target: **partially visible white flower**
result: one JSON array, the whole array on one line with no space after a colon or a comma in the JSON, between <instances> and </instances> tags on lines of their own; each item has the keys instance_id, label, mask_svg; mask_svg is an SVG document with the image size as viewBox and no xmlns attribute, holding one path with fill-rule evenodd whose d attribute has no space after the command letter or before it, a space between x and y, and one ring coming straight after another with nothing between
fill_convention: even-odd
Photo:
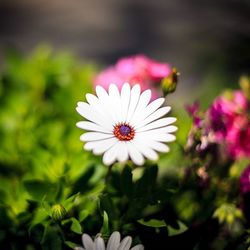
<instances>
[{"instance_id":1,"label":"partially visible white flower","mask_svg":"<svg viewBox=\"0 0 250 250\"><path fill-rule=\"evenodd\" d=\"M130 249L132 242L132 238L129 236L125 237L121 242L121 237L119 232L116 231L111 234L106 247L103 239L99 233L93 242L92 238L87 234L82 234L82 239L83 247L76 247L75 250L144 250L144 246L140 244L137 245L131 248Z\"/></svg>"},{"instance_id":2,"label":"partially visible white flower","mask_svg":"<svg viewBox=\"0 0 250 250\"><path fill-rule=\"evenodd\" d=\"M103 159L104 164L109 165L116 161L123 162L130 158L136 165L142 165L146 158L153 160L157 160L159 155L155 152L169 152L169 147L164 143L173 141L177 138L170 133L177 131L177 126L170 125L177 120L173 117L163 117L170 111L171 107L167 106L161 107L166 98L159 98L150 103L151 90L147 90L141 93L140 84L135 85L131 88L129 84L125 83L119 93L117 85L110 84L108 93L100 86L96 87L96 96L92 94L87 94L86 97L88 103L84 102L78 102L76 110L82 116L89 121L81 121L76 124L79 128L89 131L80 136L80 140L87 142L84 146L85 150L90 150L96 155L104 154Z\"/></svg>"}]
</instances>

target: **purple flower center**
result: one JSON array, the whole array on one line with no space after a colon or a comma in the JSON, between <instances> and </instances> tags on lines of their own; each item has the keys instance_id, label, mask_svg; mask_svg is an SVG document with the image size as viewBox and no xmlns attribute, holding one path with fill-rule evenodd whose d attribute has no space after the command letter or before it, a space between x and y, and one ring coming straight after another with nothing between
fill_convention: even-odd
<instances>
[{"instance_id":1,"label":"purple flower center","mask_svg":"<svg viewBox=\"0 0 250 250\"><path fill-rule=\"evenodd\" d=\"M125 136L129 134L130 134L131 130L131 128L129 126L125 125L121 125L119 129L119 131L121 134L121 135Z\"/></svg>"},{"instance_id":2,"label":"purple flower center","mask_svg":"<svg viewBox=\"0 0 250 250\"><path fill-rule=\"evenodd\" d=\"M135 133L134 128L129 125L130 124L124 123L118 123L118 124L114 126L113 134L121 141L129 141L133 139L135 135Z\"/></svg>"}]
</instances>

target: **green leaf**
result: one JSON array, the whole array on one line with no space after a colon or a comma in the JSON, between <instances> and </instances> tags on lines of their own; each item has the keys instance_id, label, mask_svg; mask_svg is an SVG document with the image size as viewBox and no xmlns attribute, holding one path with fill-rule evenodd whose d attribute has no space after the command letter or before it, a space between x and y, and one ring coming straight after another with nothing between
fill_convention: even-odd
<instances>
[{"instance_id":1,"label":"green leaf","mask_svg":"<svg viewBox=\"0 0 250 250\"><path fill-rule=\"evenodd\" d=\"M82 210L81 212L80 210L79 219L80 223L81 222L85 220L89 214L90 213L86 210Z\"/></svg>"},{"instance_id":2,"label":"green leaf","mask_svg":"<svg viewBox=\"0 0 250 250\"><path fill-rule=\"evenodd\" d=\"M41 180L29 180L24 182L24 185L26 189L32 198L34 200L39 201L46 197L46 200L52 200L54 199L56 195L57 187L56 185L51 183L47 181Z\"/></svg>"},{"instance_id":3,"label":"green leaf","mask_svg":"<svg viewBox=\"0 0 250 250\"><path fill-rule=\"evenodd\" d=\"M66 245L72 249L75 249L78 245L70 241L66 241L64 242L65 244Z\"/></svg>"},{"instance_id":4,"label":"green leaf","mask_svg":"<svg viewBox=\"0 0 250 250\"><path fill-rule=\"evenodd\" d=\"M101 232L103 235L109 235L109 220L108 215L105 210L103 213L103 223L102 227Z\"/></svg>"},{"instance_id":5,"label":"green leaf","mask_svg":"<svg viewBox=\"0 0 250 250\"><path fill-rule=\"evenodd\" d=\"M39 207L35 212L35 214L33 216L32 221L29 228L29 233L31 232L32 228L38 224L42 223L47 219L48 215L48 214L44 209Z\"/></svg>"},{"instance_id":6,"label":"green leaf","mask_svg":"<svg viewBox=\"0 0 250 250\"><path fill-rule=\"evenodd\" d=\"M180 221L177 221L178 227L179 228L174 228L170 226L168 226L164 220L160 220L152 219L148 221L146 221L142 219L136 221L143 225L145 226L157 228L163 227L167 227L168 231L168 235L170 236L174 236L180 234L184 232L188 229L186 225Z\"/></svg>"},{"instance_id":7,"label":"green leaf","mask_svg":"<svg viewBox=\"0 0 250 250\"><path fill-rule=\"evenodd\" d=\"M74 201L76 200L80 193L76 193L78 194L75 194L71 196L64 201L63 200L62 204L65 208L66 210L70 210L74 205Z\"/></svg>"},{"instance_id":8,"label":"green leaf","mask_svg":"<svg viewBox=\"0 0 250 250\"><path fill-rule=\"evenodd\" d=\"M70 228L72 232L74 232L78 234L82 234L82 228L79 222L76 218L72 217L71 218L64 220L60 223L62 223L62 225L69 223L71 223L71 224Z\"/></svg>"},{"instance_id":9,"label":"green leaf","mask_svg":"<svg viewBox=\"0 0 250 250\"><path fill-rule=\"evenodd\" d=\"M42 208L44 209L48 216L49 214L50 218L52 216L52 212L51 207L48 202L43 200L41 203Z\"/></svg>"},{"instance_id":10,"label":"green leaf","mask_svg":"<svg viewBox=\"0 0 250 250\"><path fill-rule=\"evenodd\" d=\"M82 176L80 176L78 180L76 180L73 186L73 190L72 192L73 194L78 193L84 193L91 189L92 185L89 182L91 178L94 174L95 173L95 169L92 165L86 172L84 172Z\"/></svg>"},{"instance_id":11,"label":"green leaf","mask_svg":"<svg viewBox=\"0 0 250 250\"><path fill-rule=\"evenodd\" d=\"M138 222L143 225L145 226L157 228L161 227L165 227L167 226L164 220L160 220L152 219L148 221L146 221L142 219L141 219L136 222Z\"/></svg>"},{"instance_id":12,"label":"green leaf","mask_svg":"<svg viewBox=\"0 0 250 250\"><path fill-rule=\"evenodd\" d=\"M167 226L168 230L168 235L170 236L174 236L180 234L184 232L188 229L186 225L180 221L176 222L178 223L178 229L176 229L170 226Z\"/></svg>"},{"instance_id":13,"label":"green leaf","mask_svg":"<svg viewBox=\"0 0 250 250\"><path fill-rule=\"evenodd\" d=\"M72 222L72 224L70 228L72 231L78 234L82 234L82 229L80 224L77 219L73 218L71 218Z\"/></svg>"}]
</instances>

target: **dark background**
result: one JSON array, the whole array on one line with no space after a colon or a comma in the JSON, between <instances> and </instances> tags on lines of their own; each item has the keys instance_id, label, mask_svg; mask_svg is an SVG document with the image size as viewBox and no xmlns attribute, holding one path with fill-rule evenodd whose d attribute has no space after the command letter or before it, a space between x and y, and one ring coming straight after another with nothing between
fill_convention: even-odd
<instances>
[{"instance_id":1,"label":"dark background","mask_svg":"<svg viewBox=\"0 0 250 250\"><path fill-rule=\"evenodd\" d=\"M249 73L250 65L250 1L246 0L157 0L68 0L0 0L0 62L3 62L3 55L6 47L13 47L25 53L30 51L39 44L45 42L51 45L56 49L66 49L75 53L78 57L106 65L113 63L121 56L137 53L143 53L155 59L168 62L178 67L181 72L183 85L182 90L193 92L191 86L199 87L202 81L209 75L217 74L221 72L227 76L228 84L233 84L242 73Z\"/></svg>"}]
</instances>

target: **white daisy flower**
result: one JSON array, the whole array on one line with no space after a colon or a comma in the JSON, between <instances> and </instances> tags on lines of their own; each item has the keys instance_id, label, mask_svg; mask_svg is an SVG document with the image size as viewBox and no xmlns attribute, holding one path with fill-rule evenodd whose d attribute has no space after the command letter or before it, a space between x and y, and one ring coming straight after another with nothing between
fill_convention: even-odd
<instances>
[{"instance_id":1,"label":"white daisy flower","mask_svg":"<svg viewBox=\"0 0 250 250\"><path fill-rule=\"evenodd\" d=\"M132 238L129 236L125 237L121 242L121 237L119 232L115 231L111 235L108 241L107 246L105 249L105 244L103 239L100 235L99 233L93 242L92 238L87 234L82 234L82 239L83 247L76 247L75 250L144 250L144 246L140 244L139 244L135 246L130 249L132 242Z\"/></svg>"},{"instance_id":2,"label":"white daisy flower","mask_svg":"<svg viewBox=\"0 0 250 250\"><path fill-rule=\"evenodd\" d=\"M157 152L169 152L169 147L164 143L173 141L177 138L170 133L177 131L177 127L172 125L177 119L173 117L163 117L170 111L171 107L167 106L161 107L166 98L159 98L150 103L151 91L148 89L141 93L139 84L135 85L131 88L129 84L125 83L120 92L115 84L110 84L108 94L102 86L96 86L96 95L90 94L86 95L87 102L78 102L76 111L88 121L81 121L76 124L79 128L89 131L81 135L80 140L86 142L84 146L85 150L93 151L94 155L99 155L103 154L103 161L105 165L110 165L116 161L123 162L130 158L136 165L142 165L146 158L152 160L157 160L158 156Z\"/></svg>"}]
</instances>

